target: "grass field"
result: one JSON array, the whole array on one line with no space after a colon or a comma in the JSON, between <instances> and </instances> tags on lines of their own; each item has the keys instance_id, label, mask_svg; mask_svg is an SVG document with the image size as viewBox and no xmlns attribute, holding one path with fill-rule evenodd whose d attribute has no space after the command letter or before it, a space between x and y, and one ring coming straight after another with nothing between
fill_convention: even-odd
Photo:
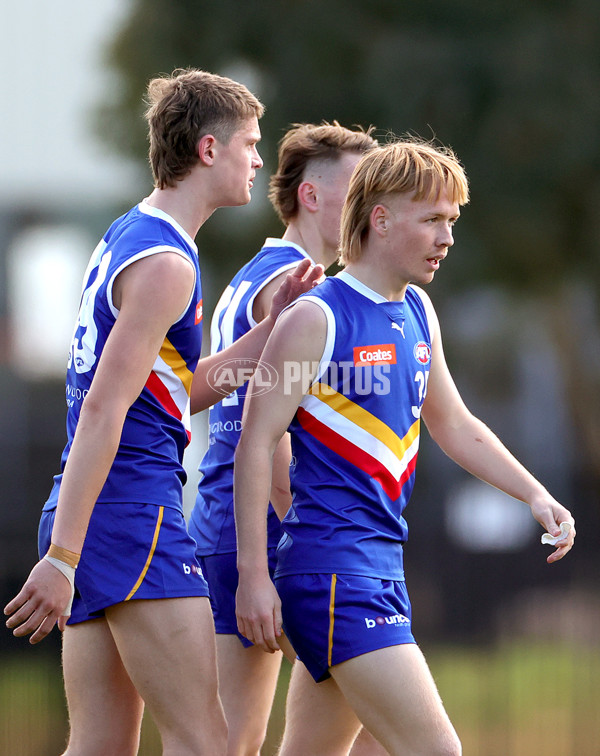
<instances>
[{"instance_id":1,"label":"grass field","mask_svg":"<svg viewBox=\"0 0 600 756\"><path fill-rule=\"evenodd\" d=\"M599 756L600 747L600 647L591 649L561 645L517 644L486 649L463 647L433 647L425 651L447 708L463 742L465 756L541 756L551 752L555 756ZM14 756L53 756L62 752L66 736L66 717L58 660L40 656L37 650L4 656L0 660L0 754ZM282 672L280 687L263 756L273 756L281 731L284 699L289 670L287 663ZM161 749L153 722L146 716L142 733L141 756L160 756Z\"/></svg>"},{"instance_id":2,"label":"grass field","mask_svg":"<svg viewBox=\"0 0 600 756\"><path fill-rule=\"evenodd\" d=\"M492 652L472 649L434 649L427 655L447 709L461 737L465 756L540 756L551 753L555 756L598 756L600 752L600 648L591 650L566 646L518 644L496 648Z\"/></svg>"}]
</instances>

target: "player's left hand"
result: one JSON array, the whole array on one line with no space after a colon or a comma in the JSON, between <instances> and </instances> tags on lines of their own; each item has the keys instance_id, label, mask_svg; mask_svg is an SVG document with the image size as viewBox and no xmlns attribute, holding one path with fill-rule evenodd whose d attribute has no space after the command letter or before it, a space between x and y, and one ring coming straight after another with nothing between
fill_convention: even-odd
<instances>
[{"instance_id":1,"label":"player's left hand","mask_svg":"<svg viewBox=\"0 0 600 756\"><path fill-rule=\"evenodd\" d=\"M33 569L19 594L8 603L4 609L4 615L10 615L6 623L7 628L12 629L15 636L21 637L32 633L30 641L33 645L46 638L56 623L62 632L65 628L68 617L63 614L72 597L72 589L66 577L46 560L41 560Z\"/></svg>"},{"instance_id":2,"label":"player's left hand","mask_svg":"<svg viewBox=\"0 0 600 756\"><path fill-rule=\"evenodd\" d=\"M324 267L320 264L314 266L308 258L307 258L302 260L292 272L287 274L283 281L273 296L270 309L269 316L274 322L282 311L299 296L309 291L324 279Z\"/></svg>"},{"instance_id":3,"label":"player's left hand","mask_svg":"<svg viewBox=\"0 0 600 756\"><path fill-rule=\"evenodd\" d=\"M561 523L568 522L571 527L566 536L555 543L555 549L547 558L547 563L553 563L563 558L573 548L576 532L574 519L569 511L555 500L549 494L538 501L532 503L531 508L533 516L544 528L550 535L555 537L561 535Z\"/></svg>"}]
</instances>

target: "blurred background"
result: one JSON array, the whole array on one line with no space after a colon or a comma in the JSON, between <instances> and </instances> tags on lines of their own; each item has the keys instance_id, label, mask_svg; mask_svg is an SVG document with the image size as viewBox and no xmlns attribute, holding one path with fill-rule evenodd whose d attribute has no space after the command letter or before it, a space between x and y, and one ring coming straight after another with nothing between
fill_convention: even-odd
<instances>
[{"instance_id":1,"label":"blurred background","mask_svg":"<svg viewBox=\"0 0 600 756\"><path fill-rule=\"evenodd\" d=\"M540 530L525 506L472 479L448 460L424 434L416 489L406 514L412 531L406 557L417 634L469 756L535 756L551 750L557 756L600 755L600 594L598 583L600 464L600 6L596 0L421 0L416 4L395 0L261 0L98 0L94 3L29 1L3 5L0 44L2 108L0 127L0 581L2 606L17 592L35 560L38 519L65 441L64 373L83 271L93 248L111 221L150 192L143 96L148 79L179 67L199 67L241 80L266 104L260 149L265 162L249 207L219 210L198 234L207 312L235 271L259 249L265 237L283 231L266 198L268 176L275 167L277 142L291 123L337 119L344 125L375 125L379 139L408 132L452 145L466 167L473 195L456 229L454 248L429 290L440 314L448 362L466 402L576 516L578 533L576 549L560 563L548 567ZM46 756L62 752L66 731L57 631L38 648L0 632L0 754ZM206 416L195 417L194 440L186 455L189 474L186 508L191 506L206 435ZM264 755L274 754L286 685L286 666ZM153 722L146 719L140 754L160 754Z\"/></svg>"}]
</instances>

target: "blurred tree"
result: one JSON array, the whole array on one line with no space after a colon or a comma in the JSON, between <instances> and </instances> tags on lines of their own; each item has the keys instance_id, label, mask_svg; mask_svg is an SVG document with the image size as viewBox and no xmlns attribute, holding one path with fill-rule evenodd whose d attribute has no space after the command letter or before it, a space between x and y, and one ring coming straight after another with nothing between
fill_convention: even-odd
<instances>
[{"instance_id":1,"label":"blurred tree","mask_svg":"<svg viewBox=\"0 0 600 756\"><path fill-rule=\"evenodd\" d=\"M134 0L130 16L108 52L108 63L117 71L122 86L114 88L114 99L102 107L100 131L125 152L145 158L145 134L140 97L150 76L192 65L243 80L268 106L262 122L265 174L273 167L278 139L291 122L338 119L342 124L376 124L380 136L410 132L451 144L469 169L473 199L458 228L459 250L437 285L440 295L482 282L506 285L518 296L535 298L560 349L575 427L581 439L581 470L597 477L600 464L600 366L598 360L599 225L596 220L600 191L600 4L595 0L473 0L402 2L398 0L295 0L218 0ZM265 232L273 234L274 216L264 205L240 224L224 211L208 224L202 235L203 252L219 261L225 277L256 249Z\"/></svg>"}]
</instances>

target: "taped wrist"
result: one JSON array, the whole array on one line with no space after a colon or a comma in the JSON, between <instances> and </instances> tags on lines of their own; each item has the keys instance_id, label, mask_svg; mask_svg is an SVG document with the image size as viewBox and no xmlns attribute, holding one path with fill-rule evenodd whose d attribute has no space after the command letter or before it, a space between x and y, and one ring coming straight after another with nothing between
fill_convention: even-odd
<instances>
[{"instance_id":1,"label":"taped wrist","mask_svg":"<svg viewBox=\"0 0 600 756\"><path fill-rule=\"evenodd\" d=\"M50 555L50 551L43 557L66 577L70 584L71 590L71 595L68 603L63 612L63 616L70 616L74 593L74 589L75 567L57 558Z\"/></svg>"},{"instance_id":2,"label":"taped wrist","mask_svg":"<svg viewBox=\"0 0 600 756\"><path fill-rule=\"evenodd\" d=\"M80 554L58 546L53 543L51 543L47 553L48 556L58 559L70 566L76 568L80 559Z\"/></svg>"}]
</instances>

